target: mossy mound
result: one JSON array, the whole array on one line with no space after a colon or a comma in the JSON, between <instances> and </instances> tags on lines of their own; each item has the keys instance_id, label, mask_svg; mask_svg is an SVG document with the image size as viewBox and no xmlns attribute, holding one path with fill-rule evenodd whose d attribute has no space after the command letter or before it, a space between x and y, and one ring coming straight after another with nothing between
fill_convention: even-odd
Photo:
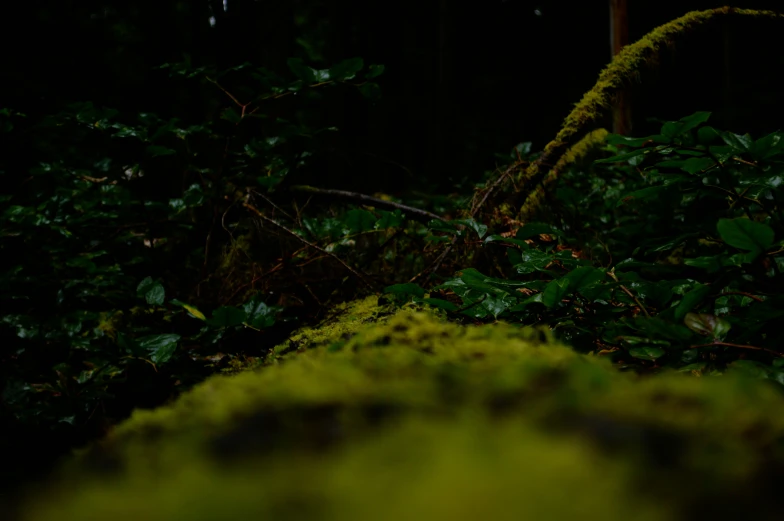
<instances>
[{"instance_id":1,"label":"mossy mound","mask_svg":"<svg viewBox=\"0 0 784 521\"><path fill-rule=\"evenodd\" d=\"M738 377L695 378L674 374L642 379L617 372L600 360L577 354L538 331L500 324L478 327L453 325L427 312L363 313L347 311L348 329L317 330L307 347L250 372L212 378L166 408L137 412L108 438L73 459L50 488L36 491L25 506L25 521L242 520L269 519L345 520L594 519L611 520L778 519L784 502L778 490L784 473L784 397L773 387Z\"/></svg>"}]
</instances>

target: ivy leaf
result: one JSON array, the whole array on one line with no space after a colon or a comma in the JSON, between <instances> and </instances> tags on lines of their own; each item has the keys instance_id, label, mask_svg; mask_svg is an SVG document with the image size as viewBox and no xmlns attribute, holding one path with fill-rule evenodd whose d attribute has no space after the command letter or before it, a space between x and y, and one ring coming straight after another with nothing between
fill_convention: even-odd
<instances>
[{"instance_id":1,"label":"ivy leaf","mask_svg":"<svg viewBox=\"0 0 784 521\"><path fill-rule=\"evenodd\" d=\"M149 352L151 361L156 364L163 364L167 362L171 359L177 348L177 344L181 337L176 334L160 334L156 335L150 335L137 339L138 346Z\"/></svg>"},{"instance_id":2,"label":"ivy leaf","mask_svg":"<svg viewBox=\"0 0 784 521\"><path fill-rule=\"evenodd\" d=\"M564 278L569 281L569 287L574 291L579 291L584 288L593 286L598 283L602 282L606 279L606 275L605 271L589 266L583 266L577 268L566 275Z\"/></svg>"},{"instance_id":3,"label":"ivy leaf","mask_svg":"<svg viewBox=\"0 0 784 521\"><path fill-rule=\"evenodd\" d=\"M279 308L273 306L269 306L261 299L261 295L258 294L243 305L243 310L246 316L245 322L250 326L254 328L261 329L270 327L276 323L276 314Z\"/></svg>"},{"instance_id":4,"label":"ivy leaf","mask_svg":"<svg viewBox=\"0 0 784 521\"><path fill-rule=\"evenodd\" d=\"M458 306L451 302L442 299L432 298L425 298L421 299L417 299L421 302L437 308L445 310L449 312L455 312L459 309Z\"/></svg>"},{"instance_id":5,"label":"ivy leaf","mask_svg":"<svg viewBox=\"0 0 784 521\"><path fill-rule=\"evenodd\" d=\"M731 324L727 321L714 315L705 313L687 313L684 319L685 326L701 335L709 336L716 341L722 341L731 328Z\"/></svg>"},{"instance_id":6,"label":"ivy leaf","mask_svg":"<svg viewBox=\"0 0 784 521\"><path fill-rule=\"evenodd\" d=\"M616 206L620 206L633 199L642 200L659 198L664 191L669 189L665 186L658 185L648 187L634 191L626 195L617 201Z\"/></svg>"},{"instance_id":7,"label":"ivy leaf","mask_svg":"<svg viewBox=\"0 0 784 521\"><path fill-rule=\"evenodd\" d=\"M160 283L155 281L150 277L147 277L141 281L137 287L137 296L143 297L149 305L161 305L164 303L165 295L165 291L163 287Z\"/></svg>"},{"instance_id":8,"label":"ivy leaf","mask_svg":"<svg viewBox=\"0 0 784 521\"><path fill-rule=\"evenodd\" d=\"M470 228L476 232L480 239L482 239L486 233L488 228L486 225L478 223L473 219L465 219L461 220L457 220L451 221L456 224L461 224L466 226Z\"/></svg>"},{"instance_id":9,"label":"ivy leaf","mask_svg":"<svg viewBox=\"0 0 784 521\"><path fill-rule=\"evenodd\" d=\"M367 82L360 86L359 90L362 96L372 101L379 99L381 95L381 90L378 84L371 82Z\"/></svg>"},{"instance_id":10,"label":"ivy leaf","mask_svg":"<svg viewBox=\"0 0 784 521\"><path fill-rule=\"evenodd\" d=\"M377 219L372 213L366 210L358 209L353 209L345 213L345 224L350 233L360 233L374 229Z\"/></svg>"},{"instance_id":11,"label":"ivy leaf","mask_svg":"<svg viewBox=\"0 0 784 521\"><path fill-rule=\"evenodd\" d=\"M705 170L715 165L715 161L709 157L696 157L687 159L681 167L681 169L691 174L696 174Z\"/></svg>"},{"instance_id":12,"label":"ivy leaf","mask_svg":"<svg viewBox=\"0 0 784 521\"><path fill-rule=\"evenodd\" d=\"M516 239L526 239L535 236L546 234L558 236L563 234L557 229L548 224L536 222L526 224L519 229L516 234Z\"/></svg>"},{"instance_id":13,"label":"ivy leaf","mask_svg":"<svg viewBox=\"0 0 784 521\"><path fill-rule=\"evenodd\" d=\"M720 138L720 132L714 128L709 126L703 126L698 129L697 136L698 142L702 144L708 144Z\"/></svg>"},{"instance_id":14,"label":"ivy leaf","mask_svg":"<svg viewBox=\"0 0 784 521\"><path fill-rule=\"evenodd\" d=\"M677 320L681 320L690 311L696 306L701 303L710 291L710 286L701 284L697 284L694 288L685 294L680 302L675 308L674 317Z\"/></svg>"},{"instance_id":15,"label":"ivy leaf","mask_svg":"<svg viewBox=\"0 0 784 521\"><path fill-rule=\"evenodd\" d=\"M353 79L356 75L364 66L364 61L360 58L356 57L350 59L344 60L329 69L329 79L333 81L341 81ZM365 78L369 77L366 73Z\"/></svg>"},{"instance_id":16,"label":"ivy leaf","mask_svg":"<svg viewBox=\"0 0 784 521\"><path fill-rule=\"evenodd\" d=\"M199 310L195 307L188 304L175 299L170 301L171 304L181 307L187 311L189 315L193 317L201 320L206 321L205 315Z\"/></svg>"},{"instance_id":17,"label":"ivy leaf","mask_svg":"<svg viewBox=\"0 0 784 521\"><path fill-rule=\"evenodd\" d=\"M375 230L376 229L399 228L405 220L405 216L400 209L397 209L392 212L383 210L379 211L381 216L374 225Z\"/></svg>"},{"instance_id":18,"label":"ivy leaf","mask_svg":"<svg viewBox=\"0 0 784 521\"><path fill-rule=\"evenodd\" d=\"M663 349L656 347L634 347L629 349L629 354L633 357L638 359L654 361L659 358L665 355L666 353Z\"/></svg>"},{"instance_id":19,"label":"ivy leaf","mask_svg":"<svg viewBox=\"0 0 784 521\"><path fill-rule=\"evenodd\" d=\"M146 148L146 152L150 157L154 157L165 156L176 154L176 151L170 148L162 146L152 145Z\"/></svg>"},{"instance_id":20,"label":"ivy leaf","mask_svg":"<svg viewBox=\"0 0 784 521\"><path fill-rule=\"evenodd\" d=\"M247 315L244 310L231 306L223 306L213 311L212 317L208 320L208 324L213 327L220 328L225 328L232 327L243 324L247 320Z\"/></svg>"},{"instance_id":21,"label":"ivy leaf","mask_svg":"<svg viewBox=\"0 0 784 521\"><path fill-rule=\"evenodd\" d=\"M615 162L628 161L636 157L641 156L649 152L649 150L645 148L641 148L628 152L627 152L610 157L595 161L597 163L611 163Z\"/></svg>"},{"instance_id":22,"label":"ivy leaf","mask_svg":"<svg viewBox=\"0 0 784 521\"><path fill-rule=\"evenodd\" d=\"M520 274L528 274L537 271L545 271L546 267L552 262L552 255L537 250L531 249L522 252L520 256L521 262L514 265L515 270Z\"/></svg>"},{"instance_id":23,"label":"ivy leaf","mask_svg":"<svg viewBox=\"0 0 784 521\"><path fill-rule=\"evenodd\" d=\"M717 225L718 232L726 243L734 247L748 251L749 253L746 259L748 263L773 245L775 235L773 230L765 224L755 222L748 219L740 218L733 219L720 219Z\"/></svg>"},{"instance_id":24,"label":"ivy leaf","mask_svg":"<svg viewBox=\"0 0 784 521\"><path fill-rule=\"evenodd\" d=\"M748 152L753 145L753 141L749 135L740 135L729 132L722 132L721 137L724 142L733 149L735 154Z\"/></svg>"},{"instance_id":25,"label":"ivy leaf","mask_svg":"<svg viewBox=\"0 0 784 521\"><path fill-rule=\"evenodd\" d=\"M385 68L384 64L371 64L368 68L368 72L365 73L365 79L371 79L376 77L380 75L384 72Z\"/></svg>"},{"instance_id":26,"label":"ivy leaf","mask_svg":"<svg viewBox=\"0 0 784 521\"><path fill-rule=\"evenodd\" d=\"M680 119L682 125L680 131L681 135L685 133L705 122L710 118L712 112L702 111L698 111L691 115Z\"/></svg>"},{"instance_id":27,"label":"ivy leaf","mask_svg":"<svg viewBox=\"0 0 784 521\"><path fill-rule=\"evenodd\" d=\"M425 294L425 290L418 285L413 283L407 283L403 284L397 284L389 286L384 289L384 293L389 293L397 297L405 298L409 296L414 296L419 298L423 298Z\"/></svg>"},{"instance_id":28,"label":"ivy leaf","mask_svg":"<svg viewBox=\"0 0 784 521\"><path fill-rule=\"evenodd\" d=\"M542 298L542 302L546 307L551 308L560 302L564 296L568 294L569 290L569 280L566 278L559 278L561 279L556 279L550 282L545 289Z\"/></svg>"},{"instance_id":29,"label":"ivy leaf","mask_svg":"<svg viewBox=\"0 0 784 521\"><path fill-rule=\"evenodd\" d=\"M315 83L316 81L315 70L305 65L301 58L289 58L287 61L288 68L293 72L296 77L306 83Z\"/></svg>"}]
</instances>

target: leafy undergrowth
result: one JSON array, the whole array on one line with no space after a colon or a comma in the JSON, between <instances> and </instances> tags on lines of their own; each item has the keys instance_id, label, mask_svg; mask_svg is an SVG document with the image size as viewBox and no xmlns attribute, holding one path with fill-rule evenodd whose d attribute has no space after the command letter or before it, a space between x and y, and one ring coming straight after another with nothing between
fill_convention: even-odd
<instances>
[{"instance_id":1,"label":"leafy undergrowth","mask_svg":"<svg viewBox=\"0 0 784 521\"><path fill-rule=\"evenodd\" d=\"M738 374L697 379L673 372L650 377L618 372L605 359L579 354L554 340L546 329L521 328L510 325L460 326L424 310L388 311L388 305L371 312L366 301L344 311L345 328L317 329L306 347L280 354L255 370L207 379L170 406L137 412L104 440L74 458L49 487L36 487L22 510L22 520L241 519L426 519L430 520L507 519L697 520L778 519L783 506L777 487L784 474L784 399L774 385Z\"/></svg>"},{"instance_id":2,"label":"leafy undergrowth","mask_svg":"<svg viewBox=\"0 0 784 521\"><path fill-rule=\"evenodd\" d=\"M411 283L389 286L386 291L396 300L423 303L443 309L456 319L489 322L500 319L518 323L548 325L558 337L582 352L594 351L610 357L620 368L649 372L668 367L695 374L719 374L731 368L784 384L784 330L780 327L784 311L784 226L781 203L784 160L784 132L775 132L758 139L708 127L709 112L699 112L675 122L665 122L658 135L636 138L609 135L605 149L611 156L591 164L576 165L561 177L556 193L540 212L540 222L530 222L499 234L476 222L449 230L443 223L432 223L434 229L481 241L484 255L502 262L485 262L486 270L468 266L455 277L430 288Z\"/></svg>"}]
</instances>

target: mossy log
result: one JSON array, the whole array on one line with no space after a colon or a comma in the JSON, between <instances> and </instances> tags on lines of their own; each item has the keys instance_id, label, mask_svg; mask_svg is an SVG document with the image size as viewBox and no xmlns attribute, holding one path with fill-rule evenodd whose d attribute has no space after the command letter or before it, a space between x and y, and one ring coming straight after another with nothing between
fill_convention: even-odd
<instances>
[{"instance_id":1,"label":"mossy log","mask_svg":"<svg viewBox=\"0 0 784 521\"><path fill-rule=\"evenodd\" d=\"M507 204L506 209L515 209L516 215L507 215L525 223L539 210L548 186L553 184L565 166L564 159L571 147L592 131L603 117L613 108L615 97L637 79L641 72L657 61L660 50L671 45L683 35L724 17L735 16L784 20L784 14L771 11L721 7L713 9L692 12L656 28L638 41L623 48L600 74L595 86L585 94L566 118L555 138L547 144L539 158L517 174L514 185L523 187L514 197L514 204Z\"/></svg>"},{"instance_id":2,"label":"mossy log","mask_svg":"<svg viewBox=\"0 0 784 521\"><path fill-rule=\"evenodd\" d=\"M21 513L24 521L289 520L423 520L432 521L550 519L593 519L607 521L778 519L783 505L779 488L784 472L784 398L779 391L760 382L730 376L696 378L680 374L665 374L643 379L617 371L599 358L579 354L553 340L546 331L508 325L462 326L447 322L434 313L416 309L392 310L370 298L349 305L322 326L296 334L262 365L233 376L214 376L170 405L136 413L108 437L71 459L49 486L33 489Z\"/></svg>"}]
</instances>

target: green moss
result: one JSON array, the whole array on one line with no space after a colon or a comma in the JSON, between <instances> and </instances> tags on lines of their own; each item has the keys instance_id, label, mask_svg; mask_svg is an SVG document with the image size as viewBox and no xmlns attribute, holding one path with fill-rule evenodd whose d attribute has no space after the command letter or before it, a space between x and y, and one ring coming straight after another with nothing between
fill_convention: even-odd
<instances>
[{"instance_id":1,"label":"green moss","mask_svg":"<svg viewBox=\"0 0 784 521\"><path fill-rule=\"evenodd\" d=\"M312 519L323 520L410 519L445 520L543 518L547 519L658 520L689 518L707 508L718 509L711 519L733 519L722 506L776 513L771 477L784 470L784 398L776 391L755 381L726 377L696 379L670 373L643 380L615 371L603 360L578 354L537 330L504 325L459 326L426 312L405 310L382 317L371 299L343 308L344 328L318 327L307 341L322 345L279 359L277 363L230 377L213 377L165 408L137 412L103 441L73 459L51 486L32 491L24 520L113 520Z\"/></svg>"},{"instance_id":2,"label":"green moss","mask_svg":"<svg viewBox=\"0 0 784 521\"><path fill-rule=\"evenodd\" d=\"M600 74L595 86L587 92L565 119L560 130L554 139L547 144L542 155L517 177L516 182L525 185L525 201L521 206L520 219L524 220L535 212L542 200L540 181L549 173L542 171L542 165L556 164L560 162L565 151L583 135L613 106L614 97L629 84L637 80L641 71L657 61L660 50L665 47L671 46L678 37L718 18L725 16L742 16L764 18L784 19L784 14L768 11L722 7L703 11L694 11L656 28L636 42L625 47Z\"/></svg>"},{"instance_id":3,"label":"green moss","mask_svg":"<svg viewBox=\"0 0 784 521\"><path fill-rule=\"evenodd\" d=\"M601 128L592 131L587 134L579 141L565 152L554 166L549 170L542 183L537 185L525 200L522 207L518 213L521 220L525 221L533 217L538 210L542 207L542 202L551 184L555 183L561 173L570 166L577 163L582 160L604 143L609 131L605 129Z\"/></svg>"},{"instance_id":4,"label":"green moss","mask_svg":"<svg viewBox=\"0 0 784 521\"><path fill-rule=\"evenodd\" d=\"M334 307L329 316L314 327L306 327L292 334L286 342L277 346L272 350L276 354L297 350L302 350L319 345L324 345L336 342L355 333L357 329L367 323L376 321L388 313L389 306L378 305L378 296L371 295L366 298L340 304Z\"/></svg>"}]
</instances>

